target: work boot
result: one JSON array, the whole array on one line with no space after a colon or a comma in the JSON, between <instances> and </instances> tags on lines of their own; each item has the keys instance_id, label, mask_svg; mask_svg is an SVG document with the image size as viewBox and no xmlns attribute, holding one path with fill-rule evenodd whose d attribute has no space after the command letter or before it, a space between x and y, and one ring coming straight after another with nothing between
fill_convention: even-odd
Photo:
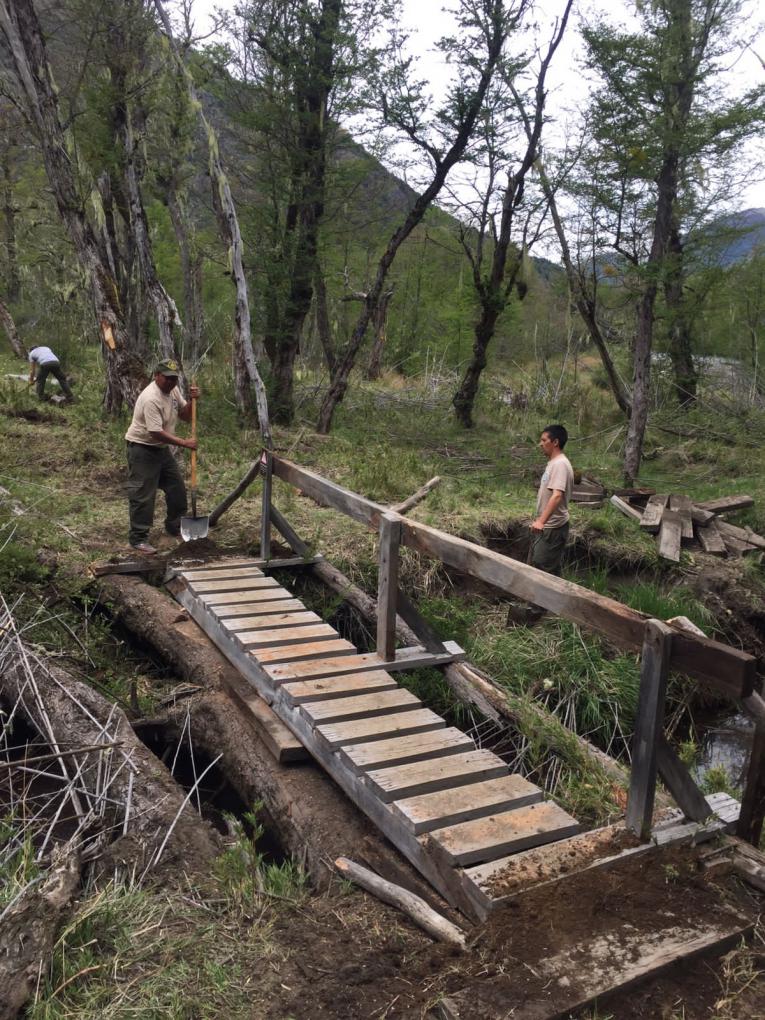
<instances>
[{"instance_id":1,"label":"work boot","mask_svg":"<svg viewBox=\"0 0 765 1020\"><path fill-rule=\"evenodd\" d=\"M151 555L156 553L157 549L147 542L141 542L139 543L131 543L131 547L138 553L146 555Z\"/></svg>"}]
</instances>

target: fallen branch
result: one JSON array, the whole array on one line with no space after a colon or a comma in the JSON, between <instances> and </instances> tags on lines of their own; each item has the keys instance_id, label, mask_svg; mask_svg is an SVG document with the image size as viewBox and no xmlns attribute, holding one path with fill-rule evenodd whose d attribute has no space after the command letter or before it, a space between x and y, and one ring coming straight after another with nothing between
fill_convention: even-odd
<instances>
[{"instance_id":1,"label":"fallen branch","mask_svg":"<svg viewBox=\"0 0 765 1020\"><path fill-rule=\"evenodd\" d=\"M440 484L441 480L440 476L434 476L407 499L390 507L391 511L403 515L426 498L428 494Z\"/></svg>"},{"instance_id":2,"label":"fallen branch","mask_svg":"<svg viewBox=\"0 0 765 1020\"><path fill-rule=\"evenodd\" d=\"M344 857L335 860L335 866L343 877L355 883L378 898L402 911L416 924L438 940L458 947L463 950L467 947L464 932L433 909L421 898L394 884L381 878L369 870Z\"/></svg>"}]
</instances>

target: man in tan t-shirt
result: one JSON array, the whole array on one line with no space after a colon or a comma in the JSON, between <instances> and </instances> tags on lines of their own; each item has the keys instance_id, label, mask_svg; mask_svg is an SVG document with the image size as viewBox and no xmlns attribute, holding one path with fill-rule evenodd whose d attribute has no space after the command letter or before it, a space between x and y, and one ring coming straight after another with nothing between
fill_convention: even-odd
<instances>
[{"instance_id":1,"label":"man in tan t-shirt","mask_svg":"<svg viewBox=\"0 0 765 1020\"><path fill-rule=\"evenodd\" d=\"M559 575L564 551L569 531L569 518L568 505L573 489L574 476L571 464L562 451L568 439L567 430L561 425L550 425L543 430L539 446L549 461L542 477L537 496L536 516L531 525L531 564L536 567L552 574Z\"/></svg>"},{"instance_id":2,"label":"man in tan t-shirt","mask_svg":"<svg viewBox=\"0 0 765 1020\"><path fill-rule=\"evenodd\" d=\"M147 541L153 521L157 489L164 491L167 506L165 530L172 535L180 534L180 519L187 511L187 500L184 480L169 446L196 449L196 440L180 438L174 432L177 420L190 421L192 405L184 399L178 386L179 367L173 360L164 360L157 365L153 381L140 394L135 405L131 424L125 435L129 473L128 486L130 525L129 542L138 552L149 554L157 550ZM191 386L190 397L197 399L200 391Z\"/></svg>"}]
</instances>

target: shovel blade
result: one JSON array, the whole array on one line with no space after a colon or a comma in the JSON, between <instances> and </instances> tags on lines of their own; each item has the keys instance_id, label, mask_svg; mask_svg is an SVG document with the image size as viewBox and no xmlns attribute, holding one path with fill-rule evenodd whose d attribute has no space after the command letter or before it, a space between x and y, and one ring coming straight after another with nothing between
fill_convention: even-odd
<instances>
[{"instance_id":1,"label":"shovel blade","mask_svg":"<svg viewBox=\"0 0 765 1020\"><path fill-rule=\"evenodd\" d=\"M209 516L186 516L181 518L180 525L180 530L181 536L185 542L199 540L207 537L209 530Z\"/></svg>"}]
</instances>

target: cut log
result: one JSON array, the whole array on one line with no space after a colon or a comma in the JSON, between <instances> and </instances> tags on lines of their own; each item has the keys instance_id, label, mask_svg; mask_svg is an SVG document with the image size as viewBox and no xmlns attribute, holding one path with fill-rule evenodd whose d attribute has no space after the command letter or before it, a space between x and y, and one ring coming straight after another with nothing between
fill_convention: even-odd
<instances>
[{"instance_id":1,"label":"cut log","mask_svg":"<svg viewBox=\"0 0 765 1020\"><path fill-rule=\"evenodd\" d=\"M466 949L465 935L458 927L430 908L425 901L404 889L393 884L346 858L338 858L334 865L343 877L354 882L378 898L402 911L420 927L439 940Z\"/></svg>"},{"instance_id":2,"label":"cut log","mask_svg":"<svg viewBox=\"0 0 765 1020\"><path fill-rule=\"evenodd\" d=\"M59 926L68 918L70 905L80 883L80 861L77 854L66 845L53 850L51 867L42 884L30 883L19 897L10 903L0 918L0 1020L14 1020L35 990L41 970L47 967Z\"/></svg>"}]
</instances>

